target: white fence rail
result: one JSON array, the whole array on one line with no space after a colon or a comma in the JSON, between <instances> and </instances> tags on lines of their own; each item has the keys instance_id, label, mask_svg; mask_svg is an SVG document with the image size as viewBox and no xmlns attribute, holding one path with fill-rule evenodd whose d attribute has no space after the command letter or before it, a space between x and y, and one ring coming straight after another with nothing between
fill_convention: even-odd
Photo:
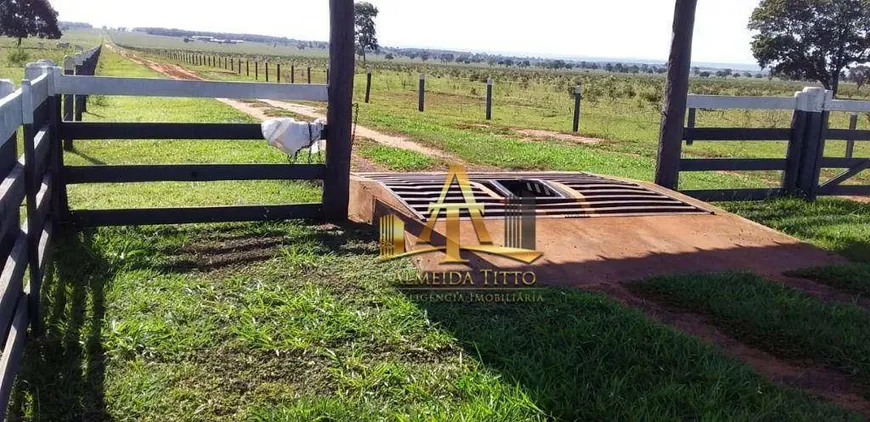
<instances>
[{"instance_id":1,"label":"white fence rail","mask_svg":"<svg viewBox=\"0 0 870 422\"><path fill-rule=\"evenodd\" d=\"M735 109L758 110L796 110L811 111L870 112L870 101L846 100L839 100L831 98L831 91L815 87L809 87L796 93L794 97L757 97L735 96L701 95L689 95L687 101L687 109L707 109L718 110Z\"/></svg>"},{"instance_id":2,"label":"white fence rail","mask_svg":"<svg viewBox=\"0 0 870 422\"><path fill-rule=\"evenodd\" d=\"M327 85L301 85L242 82L226 82L161 79L60 75L56 94L137 96L158 97L215 98L248 99L260 99L327 102L328 96Z\"/></svg>"}]
</instances>

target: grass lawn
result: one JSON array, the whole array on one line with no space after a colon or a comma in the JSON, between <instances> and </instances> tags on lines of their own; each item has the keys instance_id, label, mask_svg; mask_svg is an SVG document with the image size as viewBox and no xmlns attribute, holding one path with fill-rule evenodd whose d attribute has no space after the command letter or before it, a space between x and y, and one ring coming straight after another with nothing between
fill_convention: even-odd
<instances>
[{"instance_id":1,"label":"grass lawn","mask_svg":"<svg viewBox=\"0 0 870 422\"><path fill-rule=\"evenodd\" d=\"M848 414L794 391L773 385L740 363L698 340L651 321L639 313L594 294L570 290L544 289L542 304L443 304L415 302L392 287L385 275L409 269L405 261L374 264L377 252L375 233L368 227L329 228L295 223L99 229L66 236L57 246L53 276L46 284L44 295L49 334L30 345L12 408L25 417L44 420L169 419L222 420L245 419L274 420L538 420L641 419L654 417L743 420L809 420L849 418Z\"/></svg>"},{"instance_id":2,"label":"grass lawn","mask_svg":"<svg viewBox=\"0 0 870 422\"><path fill-rule=\"evenodd\" d=\"M27 63L34 62L40 59L48 59L62 66L64 56L71 56L77 53L75 46L80 45L85 49L89 49L99 44L103 38L99 30L73 29L65 31L60 40L53 40L34 38L24 39L20 48L16 46L17 40L7 37L0 37L0 79L10 79L17 87L24 76L24 67ZM71 48L62 49L56 48L57 43L71 43Z\"/></svg>"},{"instance_id":3,"label":"grass lawn","mask_svg":"<svg viewBox=\"0 0 870 422\"><path fill-rule=\"evenodd\" d=\"M810 279L845 291L863 295L870 295L870 264L866 263L856 263L816 268L809 268L792 272L787 275Z\"/></svg>"},{"instance_id":4,"label":"grass lawn","mask_svg":"<svg viewBox=\"0 0 870 422\"><path fill-rule=\"evenodd\" d=\"M704 276L683 276L661 277L632 284L632 288L660 301L709 315L713 322L733 336L777 355L793 359L812 358L853 375L865 385L870 384L870 325L870 312L857 306L845 304L827 304L812 296L772 282L752 274L736 273Z\"/></svg>"},{"instance_id":5,"label":"grass lawn","mask_svg":"<svg viewBox=\"0 0 870 422\"><path fill-rule=\"evenodd\" d=\"M755 202L740 202L719 204L728 210L777 230L781 231L826 249L832 250L858 262L870 262L870 204L836 198L822 198L812 203L797 199L783 199Z\"/></svg>"},{"instance_id":6,"label":"grass lawn","mask_svg":"<svg viewBox=\"0 0 870 422\"><path fill-rule=\"evenodd\" d=\"M799 391L773 384L719 350L599 295L574 290L540 289L542 302L511 304L421 302L393 288L389 275L412 270L408 261L376 262L379 243L371 227L318 225L304 222L284 222L93 229L60 234L43 292L47 334L29 343L11 404L11 419L46 420L406 420L633 420L657 418L719 420L860 420L859 416L824 403ZM83 207L234 203L243 200L295 202L320 198L317 185L276 182L275 191L238 184L166 184L78 187L70 192L73 206ZM80 166L88 163L195 162L199 160L280 162L282 158L262 143L154 141L79 142L66 161ZM213 100L96 99L87 120L112 119L131 121L249 121L244 116ZM102 75L148 75L144 69L107 51L101 60ZM581 159L604 166L607 158L626 171L646 171L626 154L601 157L590 154ZM547 148L540 163L547 164L574 150L562 145ZM476 151L487 136L468 135L468 151ZM393 165L425 165L410 154ZM375 149L365 153L374 160L384 152ZM510 144L506 148L524 152L523 147Z\"/></svg>"}]
</instances>

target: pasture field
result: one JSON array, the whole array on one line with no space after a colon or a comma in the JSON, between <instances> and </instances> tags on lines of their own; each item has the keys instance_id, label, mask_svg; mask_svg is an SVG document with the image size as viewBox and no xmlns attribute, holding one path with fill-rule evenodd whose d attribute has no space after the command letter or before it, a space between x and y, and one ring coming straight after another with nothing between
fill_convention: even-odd
<instances>
[{"instance_id":1,"label":"pasture field","mask_svg":"<svg viewBox=\"0 0 870 422\"><path fill-rule=\"evenodd\" d=\"M773 382L733 355L602 294L555 288L539 289L543 303L434 303L419 301L395 289L385 275L413 270L408 261L377 262L377 232L366 226L283 222L88 229L59 236L51 270L43 289L47 334L29 343L11 405L12 420L240 420L282 421L323 420L564 420L643 419L764 420L861 420L863 415L839 408L807 391ZM672 294L669 306L706 318L735 339L775 353L784 363L823 365L854 384L866 400L866 335L854 333L870 316L865 306L825 302L800 290L751 275L718 275L648 279L635 287L653 301ZM429 112L415 112L412 87L360 106L359 124L399 134L472 163L512 169L583 170L649 180L653 166L643 125L628 111L620 123L624 136L593 145L546 138L531 140L517 131L524 128L562 131L554 120L530 118L549 106L544 99L537 106L505 105L501 117L487 125L455 105L455 95L433 93ZM318 184L291 182L212 182L75 186L69 191L72 208L168 206L317 201L321 197ZM734 211L860 261L870 261L870 205L830 198L814 203L790 200L728 205ZM65 159L68 164L223 162L282 162L287 159L260 142L146 141L79 141ZM166 121L249 122L253 119L218 101L203 99L92 97L85 121ZM391 170L436 169L444 163L430 157L357 139L355 153ZM866 262L833 268L809 269L803 275L847 292L866 291ZM104 48L97 73L102 75L161 77L145 67ZM766 185L768 176L709 173L686 180L687 186ZM188 67L210 79L239 79L238 75L216 69ZM619 122L617 111L601 112L594 120ZM517 123L506 117L511 110L518 112ZM754 307L731 307L738 300ZM750 113L750 124L763 118Z\"/></svg>"},{"instance_id":2,"label":"pasture field","mask_svg":"<svg viewBox=\"0 0 870 422\"><path fill-rule=\"evenodd\" d=\"M43 287L48 334L28 344L23 370L13 396L11 417L32 420L342 420L511 420L641 419L655 417L743 420L779 420L859 419L858 415L827 404L801 391L774 384L716 348L598 294L562 289L541 289L542 303L503 305L480 303L462 305L418 302L396 290L383 275L411 270L409 262L375 263L378 247L372 228L289 223L231 224L95 229L66 234L58 242L51 276ZM123 194L124 206L232 203L242 200L316 201L319 187L306 183L276 182L274 189L255 185L244 188L239 185L171 183L119 187L105 186L70 191L73 207L104 207ZM223 162L280 161L263 143L154 141L79 141L66 160L75 164L219 161ZM93 98L85 120L166 121L250 121L248 117L214 100L107 98ZM97 71L102 75L156 76L106 48Z\"/></svg>"},{"instance_id":3,"label":"pasture field","mask_svg":"<svg viewBox=\"0 0 870 422\"><path fill-rule=\"evenodd\" d=\"M62 37L57 40L53 40L34 38L29 38L22 40L21 48L17 48L17 40L7 37L0 37L0 79L9 79L18 86L24 75L24 66L29 62L34 62L40 59L48 59L61 66L65 55L74 55L77 51L74 46L80 45L86 50L96 46L102 42L103 36L102 31L95 29L71 29L64 32ZM62 49L56 48L57 43L70 43L70 48Z\"/></svg>"},{"instance_id":4,"label":"pasture field","mask_svg":"<svg viewBox=\"0 0 870 422\"><path fill-rule=\"evenodd\" d=\"M364 103L365 68L359 65L355 82L355 99L359 104L359 124L386 132L404 133L425 144L450 151L471 163L503 166L520 169L542 169L583 170L608 173L607 167L589 166L581 167L569 157L564 157L564 144L583 144L582 150L603 158L614 153L641 156L648 167L626 176L650 180L656 152L663 76L494 68L424 63L397 63L374 59L370 62L373 72L371 103ZM254 61L259 63L259 81L265 81L265 62L270 61L270 81L276 81L277 64L281 65L281 83L289 82L291 65L295 66L295 83L307 83L306 67L312 66L312 83L326 83L326 59L320 58L249 54L240 46L221 46L228 51L216 53L190 45L190 53L213 54L249 64L239 72L221 68L189 65L160 56L157 50L143 50L138 53L151 59L181 64L210 80L255 80ZM811 84L749 78L692 78L690 91L699 94L758 96L793 96L795 92ZM787 142L697 142L684 147L684 157L784 158ZM698 110L697 127L789 127L791 115L788 111L756 111L740 110L716 111ZM570 133L573 111L573 89L579 81L583 86L580 138L566 141L547 134L532 136L520 133L517 129ZM737 175L725 186L740 187L777 186L781 172L752 172ZM709 187L712 175L700 173L683 173L681 188ZM113 37L135 44L120 44L139 49L153 44L147 34L112 33ZM493 120L485 121L484 110L487 77L495 80ZM417 89L420 73L426 73L426 112L417 112ZM840 98L868 98L870 89L856 90L854 85L844 84ZM828 141L825 155L833 157L844 156L845 141ZM832 113L831 128L848 128L848 113ZM870 156L870 144L858 142L854 156ZM870 129L870 115L861 115L858 124L858 129ZM513 150L500 153L489 148L496 138L502 146ZM848 182L864 184L870 181L870 175L862 174ZM832 177L838 170L825 170L825 177Z\"/></svg>"}]
</instances>

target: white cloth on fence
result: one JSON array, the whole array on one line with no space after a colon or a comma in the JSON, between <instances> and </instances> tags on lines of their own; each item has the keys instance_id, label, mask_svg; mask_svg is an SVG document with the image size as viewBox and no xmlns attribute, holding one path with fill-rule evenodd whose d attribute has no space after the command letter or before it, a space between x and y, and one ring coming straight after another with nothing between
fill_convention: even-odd
<instances>
[{"instance_id":1,"label":"white cloth on fence","mask_svg":"<svg viewBox=\"0 0 870 422\"><path fill-rule=\"evenodd\" d=\"M269 145L278 149L290 156L295 157L303 148L311 148L311 153L317 153L324 149L324 143L320 140L322 132L326 125L326 120L321 118L311 122L297 121L292 118L277 118L263 121L261 125L262 132Z\"/></svg>"}]
</instances>

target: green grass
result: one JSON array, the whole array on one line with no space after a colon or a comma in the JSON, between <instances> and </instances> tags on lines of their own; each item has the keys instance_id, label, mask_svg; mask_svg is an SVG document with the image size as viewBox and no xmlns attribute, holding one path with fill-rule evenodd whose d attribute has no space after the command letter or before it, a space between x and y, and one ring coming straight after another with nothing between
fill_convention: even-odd
<instances>
[{"instance_id":1,"label":"green grass","mask_svg":"<svg viewBox=\"0 0 870 422\"><path fill-rule=\"evenodd\" d=\"M600 295L571 290L541 289L542 302L511 305L426 303L395 289L389 275L413 270L408 261L377 263L378 241L371 226L266 223L110 228L59 233L42 293L47 333L28 343L24 364L12 397L11 418L33 420L339 420L356 421L491 420L495 421L639 419L758 420L859 420L858 416L794 390L773 384L717 348L669 328ZM166 184L78 187L70 193L75 207L234 203L239 200L294 201L319 197L316 185L277 183L275 192L233 184ZM280 162L285 159L260 143L152 141L80 142L66 160L70 164L222 161L227 162ZM250 121L246 117L212 100L95 98L86 120L161 121ZM581 149L554 143L523 165L605 166L608 158L627 173L650 171L627 154L612 152L601 158L591 152L572 159ZM99 73L106 75L154 76L145 69L105 50ZM504 141L497 135L473 134L454 147L483 161L487 143ZM395 166L420 166L425 162L413 154L405 154ZM514 153L535 153L517 139L505 147ZM385 152L383 164L405 153ZM420 134L440 131L422 124Z\"/></svg>"},{"instance_id":2,"label":"green grass","mask_svg":"<svg viewBox=\"0 0 870 422\"><path fill-rule=\"evenodd\" d=\"M77 53L74 45L80 45L85 49L89 49L100 43L102 37L98 30L66 30L60 40L53 40L34 38L24 39L20 48L16 46L18 40L7 37L0 37L0 79L9 79L18 86L24 77L24 67L27 63L34 62L40 59L48 59L62 66L64 56L71 56ZM60 42L67 42L72 45L67 49L59 49L55 46Z\"/></svg>"},{"instance_id":3,"label":"green grass","mask_svg":"<svg viewBox=\"0 0 870 422\"><path fill-rule=\"evenodd\" d=\"M391 171L401 171L405 172L430 170L438 168L443 169L445 165L439 160L418 152L383 145L362 139L355 140L355 152L359 155Z\"/></svg>"},{"instance_id":4,"label":"green grass","mask_svg":"<svg viewBox=\"0 0 870 422\"><path fill-rule=\"evenodd\" d=\"M728 274L660 277L632 284L632 289L666 303L708 315L713 324L722 328L730 335L782 357L793 359L808 358L818 360L854 376L865 385L870 381L870 332L866 329L870 324L870 314L864 309L850 304L828 304L808 294L774 283L752 274L736 273Z\"/></svg>"},{"instance_id":5,"label":"green grass","mask_svg":"<svg viewBox=\"0 0 870 422\"><path fill-rule=\"evenodd\" d=\"M870 204L835 198L822 198L815 202L809 202L798 199L785 199L751 202L724 203L720 205L730 211L757 222L809 242L817 246L831 250L858 262L870 262Z\"/></svg>"},{"instance_id":6,"label":"green grass","mask_svg":"<svg viewBox=\"0 0 870 422\"><path fill-rule=\"evenodd\" d=\"M411 139L448 152L469 163L519 169L582 170L646 180L652 180L658 138L659 106L641 98L640 92L660 92L662 80L658 77L518 71L522 77L510 72L503 77L522 79L497 82L493 121L483 120L482 83L461 67L429 66L426 73L432 75L427 84L426 113L416 111L416 72L388 66L375 71L371 103L364 103L365 73L357 72L354 98L359 104L359 123L378 130L408 135ZM591 145L578 145L556 140L529 141L511 129L520 127L565 132L570 130L573 101L562 86L573 78L580 78L592 93L585 94L592 99L584 102L581 134L609 141ZM786 142L699 142L683 148L685 157L728 157L783 158L786 150ZM736 173L717 172L683 173L680 189L698 189L721 187L777 187L781 176L778 171ZM716 127L789 127L790 114L779 111L736 111L700 111L697 125ZM797 86L790 83L748 81L694 81L693 92L738 95L792 95ZM249 76L227 70L179 63L208 79L219 80L254 80L253 65ZM826 142L826 156L837 157L844 153L845 143L840 141ZM848 116L844 113L833 113L831 127L848 127ZM325 73L322 66L314 69L314 83L325 83ZM289 72L289 62L297 62L297 73L304 69L296 59L278 59L284 62L282 73ZM857 156L870 154L870 145L857 145ZM869 182L868 176L859 174L853 182ZM865 128L870 120L860 119L858 128ZM153 60L166 61L164 57L150 55ZM261 64L259 81L265 80ZM824 177L833 176L833 171L824 171ZM270 72L275 81L274 60ZM391 161L402 161L404 157L394 157ZM300 74L296 81L304 81Z\"/></svg>"},{"instance_id":7,"label":"green grass","mask_svg":"<svg viewBox=\"0 0 870 422\"><path fill-rule=\"evenodd\" d=\"M789 272L788 275L805 278L837 288L845 291L863 295L870 294L870 264L864 264L856 263L850 264L837 265L815 268L810 268Z\"/></svg>"},{"instance_id":8,"label":"green grass","mask_svg":"<svg viewBox=\"0 0 870 422\"><path fill-rule=\"evenodd\" d=\"M515 304L454 304L418 302L394 288L387 275L410 270L407 261L376 263L378 243L371 227L328 227L289 223L146 227L87 230L60 237L43 295L48 332L29 344L11 408L13 418L49 420L364 420L579 420L667 418L721 420L831 420L857 417L793 390L772 384L715 348L655 322L600 295L571 290L541 289L543 302Z\"/></svg>"},{"instance_id":9,"label":"green grass","mask_svg":"<svg viewBox=\"0 0 870 422\"><path fill-rule=\"evenodd\" d=\"M159 207L203 205L279 204L320 201L320 185L312 182L252 181L224 181L220 182L175 182L120 184L90 184L69 186L71 208L104 208ZM285 154L259 141L145 140L109 141L74 141L74 152L65 154L65 164L71 165L213 163L289 163ZM84 121L257 123L253 118L215 100L207 99L172 98L109 97L99 96L91 99ZM160 77L160 75L122 57L108 48L104 48L98 68L98 74L106 76Z\"/></svg>"}]
</instances>

